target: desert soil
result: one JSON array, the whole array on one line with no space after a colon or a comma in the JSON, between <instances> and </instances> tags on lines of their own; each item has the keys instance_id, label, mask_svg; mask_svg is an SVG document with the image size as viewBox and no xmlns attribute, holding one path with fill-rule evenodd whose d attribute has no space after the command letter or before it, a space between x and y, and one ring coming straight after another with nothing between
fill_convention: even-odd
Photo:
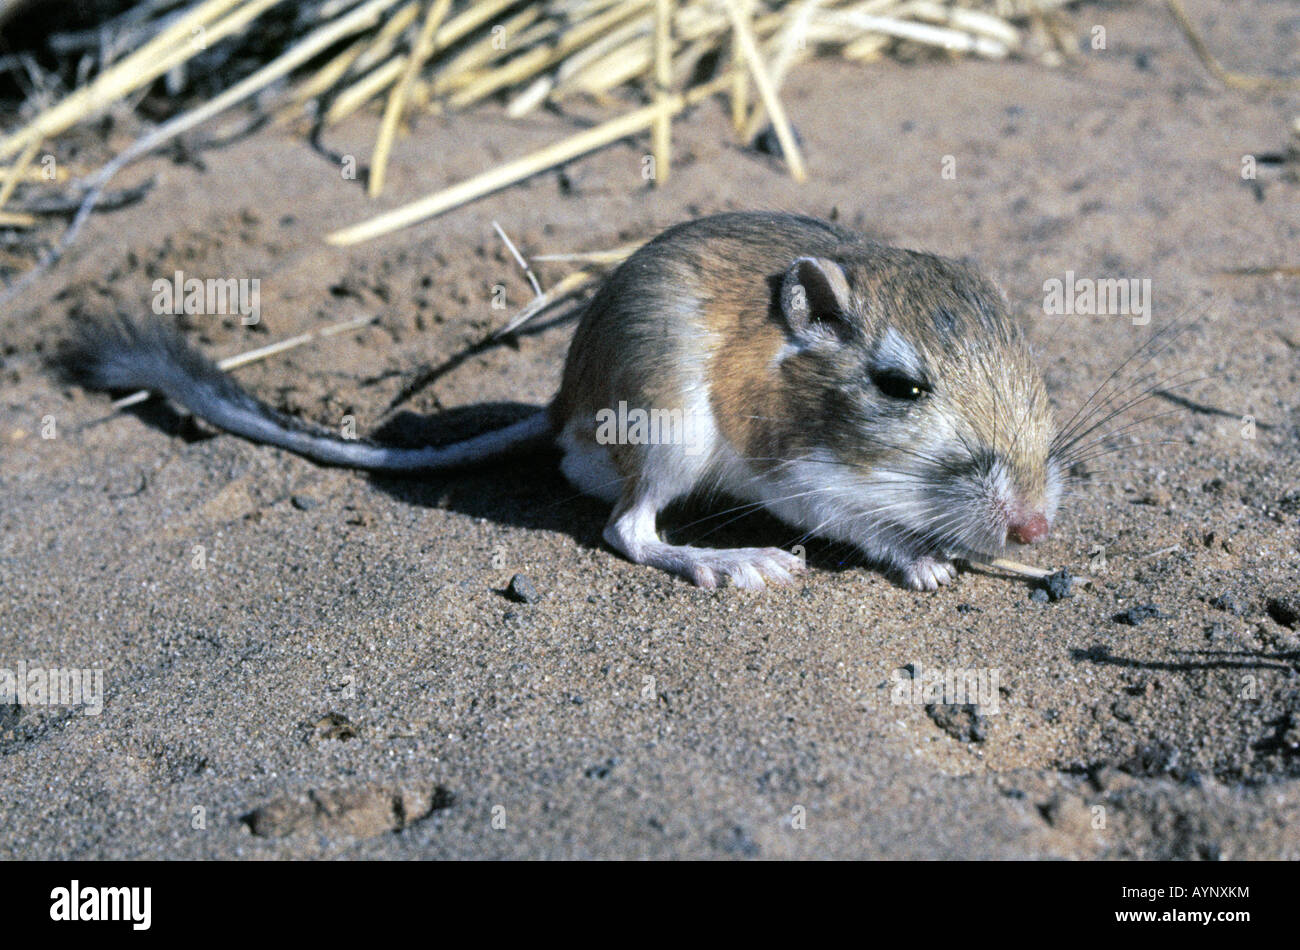
<instances>
[{"instance_id":1,"label":"desert soil","mask_svg":"<svg viewBox=\"0 0 1300 950\"><path fill-rule=\"evenodd\" d=\"M1227 268L1300 264L1300 191L1295 168L1261 160L1256 180L1243 180L1243 157L1283 153L1300 93L1228 91L1208 75L1160 4L1078 8L1078 35L1105 25L1108 45L1056 68L1030 62L813 63L791 76L784 97L805 144L811 181L797 186L774 159L733 143L723 100L708 102L675 126L677 162L666 188L641 180L644 143L629 141L434 220L350 249L325 245L323 235L557 140L603 112L512 121L493 109L421 121L397 144L387 193L376 203L340 174L337 155L368 156L377 122L359 117L324 137L331 157L282 127L139 163L115 184L155 183L141 203L94 216L78 245L0 321L0 666L101 668L103 710L11 705L0 711L0 856L48 858L523 857L1300 858L1300 281L1289 275L1227 275ZM972 260L1003 286L1026 327L1063 420L1154 330L1187 319L1192 329L1125 382L1166 387L1131 418L1172 410L1121 434L1123 450L1096 460L1064 506L1049 540L1023 557L1093 577L1067 600L1040 602L1026 582L969 571L935 594L904 591L841 549L811 544L808 572L793 589L704 591L616 556L600 540L606 508L574 494L545 455L486 472L394 481L329 468L217 433L157 405L113 415L107 398L55 380L43 364L73 320L116 308L147 313L157 278L259 278L263 320L249 329L236 316L184 318L189 336L218 357L363 314L377 324L240 370L238 378L275 406L310 418L408 438L451 431L439 413L468 426L546 402L556 387L573 322L545 319L517 341L462 360L392 413L387 406L424 369L460 354L527 300L529 288L490 229L497 219L529 255L614 247L700 214L755 207L830 216L884 240ZM1242 72L1300 75L1300 10L1291 3L1188 4L1221 59ZM1065 275L1150 279L1152 320L1044 313L1044 282ZM894 672L905 665L998 672L998 702L976 710L894 703ZM794 531L760 516L737 521L688 510L675 520L671 536L700 543L791 543ZM520 604L504 592L516 573L528 577L541 599ZM1159 615L1128 626L1116 614L1148 603ZM494 285L504 285L510 311L493 308Z\"/></svg>"}]
</instances>

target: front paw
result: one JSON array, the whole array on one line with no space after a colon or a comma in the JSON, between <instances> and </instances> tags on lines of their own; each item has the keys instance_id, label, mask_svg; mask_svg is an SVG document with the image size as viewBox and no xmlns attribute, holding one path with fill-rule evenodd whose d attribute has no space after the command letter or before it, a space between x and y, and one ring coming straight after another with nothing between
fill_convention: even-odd
<instances>
[{"instance_id":1,"label":"front paw","mask_svg":"<svg viewBox=\"0 0 1300 950\"><path fill-rule=\"evenodd\" d=\"M929 556L920 556L900 567L900 574L903 585L915 590L935 590L955 579L957 572L952 562Z\"/></svg>"}]
</instances>

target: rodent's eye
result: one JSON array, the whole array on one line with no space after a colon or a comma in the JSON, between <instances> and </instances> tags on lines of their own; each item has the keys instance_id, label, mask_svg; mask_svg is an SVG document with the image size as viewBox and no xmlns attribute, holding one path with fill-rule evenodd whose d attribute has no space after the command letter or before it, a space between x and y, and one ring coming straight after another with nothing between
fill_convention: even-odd
<instances>
[{"instance_id":1,"label":"rodent's eye","mask_svg":"<svg viewBox=\"0 0 1300 950\"><path fill-rule=\"evenodd\" d=\"M872 381L883 394L892 399L914 401L921 398L931 391L929 387L924 381L915 379L904 373L894 370L887 370L872 374Z\"/></svg>"}]
</instances>

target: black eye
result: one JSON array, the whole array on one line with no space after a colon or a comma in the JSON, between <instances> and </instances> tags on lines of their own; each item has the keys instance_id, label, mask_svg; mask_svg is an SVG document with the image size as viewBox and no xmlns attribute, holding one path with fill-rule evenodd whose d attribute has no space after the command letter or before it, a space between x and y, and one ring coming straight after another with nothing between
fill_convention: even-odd
<instances>
[{"instance_id":1,"label":"black eye","mask_svg":"<svg viewBox=\"0 0 1300 950\"><path fill-rule=\"evenodd\" d=\"M873 374L872 381L883 394L892 399L915 401L921 398L930 391L928 385L924 382L897 371L889 370Z\"/></svg>"}]
</instances>

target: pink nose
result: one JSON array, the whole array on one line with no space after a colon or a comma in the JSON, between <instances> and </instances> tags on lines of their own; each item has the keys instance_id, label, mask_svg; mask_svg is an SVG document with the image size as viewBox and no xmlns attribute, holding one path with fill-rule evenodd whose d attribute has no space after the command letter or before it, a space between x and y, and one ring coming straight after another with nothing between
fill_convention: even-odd
<instances>
[{"instance_id":1,"label":"pink nose","mask_svg":"<svg viewBox=\"0 0 1300 950\"><path fill-rule=\"evenodd\" d=\"M1043 514L1034 512L1008 524L1008 538L1020 544L1032 544L1044 538L1048 533L1048 522Z\"/></svg>"}]
</instances>

